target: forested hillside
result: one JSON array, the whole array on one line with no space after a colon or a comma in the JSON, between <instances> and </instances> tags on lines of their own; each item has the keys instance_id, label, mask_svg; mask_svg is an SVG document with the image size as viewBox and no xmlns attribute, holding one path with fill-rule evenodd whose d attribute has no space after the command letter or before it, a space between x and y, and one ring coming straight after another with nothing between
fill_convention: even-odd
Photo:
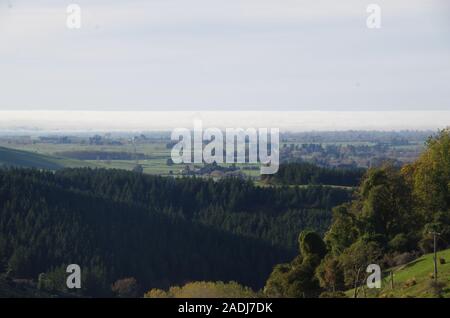
<instances>
[{"instance_id":1,"label":"forested hillside","mask_svg":"<svg viewBox=\"0 0 450 318\"><path fill-rule=\"evenodd\" d=\"M450 247L450 129L441 131L427 141L425 151L418 160L399 169L390 166L374 169L369 169L356 193L355 199L333 209L333 222L323 239L317 234L309 231L301 233L299 240L300 254L289 263L277 265L269 278L265 287L265 295L280 297L336 297L345 296L344 291L353 288L353 297L366 293L365 286L368 275L366 269L369 264L378 264L384 271L406 264L413 266L412 261L422 254L432 252L435 244L438 251ZM450 284L446 276L434 277L432 260L425 264L430 257L419 258L415 263L420 263L420 276L412 276L417 274L417 270L402 272L401 285L393 288L389 294L422 297L434 296L439 297L447 295ZM415 288L409 289L420 280L420 292ZM442 269L447 261L444 257L439 263ZM409 286L404 285L408 279ZM411 277L405 277L410 272ZM414 289L414 294L409 293Z\"/></svg>"},{"instance_id":2,"label":"forested hillside","mask_svg":"<svg viewBox=\"0 0 450 318\"><path fill-rule=\"evenodd\" d=\"M67 292L65 285L65 265L77 262L83 269L82 296L129 295L155 297L176 297L182 295L234 295L262 295L272 297L344 297L352 287L355 296L361 295L367 276L365 269L368 264L379 264L384 271L406 263L433 249L433 233L439 233L437 249L450 247L450 130L444 130L428 140L426 150L417 161L399 168L388 165L368 170L360 180L361 171L332 172L319 168L294 165L286 168L277 176L264 180L276 186L255 186L251 181L229 178L216 181L193 177L181 178L161 177L110 169L63 169L55 172L13 168L0 170L0 284L13 289L18 278L33 279L39 291L61 294ZM421 277L420 286L431 287L426 293L437 296L445 295L445 282ZM341 185L360 185L356 188L320 186L332 180ZM246 286L260 291L255 294ZM394 295L401 295L403 291L395 291ZM402 276L402 282L410 281Z\"/></svg>"},{"instance_id":3,"label":"forested hillside","mask_svg":"<svg viewBox=\"0 0 450 318\"><path fill-rule=\"evenodd\" d=\"M264 188L254 186L252 182L229 178L217 182L198 178L168 178L138 174L120 170L90 169L67 169L44 175L54 184L65 189L73 189L116 202L130 202L145 209L155 209L169 215L175 215L189 221L193 221L244 236L254 237L282 247L295 249L298 231L305 228L312 228L323 233L330 224L332 207L351 199L351 192L346 190L319 186L303 188L294 187Z\"/></svg>"},{"instance_id":4,"label":"forested hillside","mask_svg":"<svg viewBox=\"0 0 450 318\"><path fill-rule=\"evenodd\" d=\"M40 274L41 285L49 289L64 289L65 265L75 263L84 267L84 294L89 295L108 295L112 282L125 277L134 277L143 288L163 287L194 280L233 280L257 288L262 286L273 265L293 257L296 234L305 227L324 231L330 223L330 208L349 199L350 195L347 190L319 187L303 189L290 187L282 188L257 188L250 182L234 179L227 179L217 182L191 178L176 179L151 176L119 170L87 169L67 169L51 172L23 169L0 169L0 271L11 277L37 279Z\"/></svg>"},{"instance_id":5,"label":"forested hillside","mask_svg":"<svg viewBox=\"0 0 450 318\"><path fill-rule=\"evenodd\" d=\"M289 185L295 184L298 185L318 184L353 187L358 186L366 170L362 168L355 168L351 169L347 168L328 168L322 167L309 163L304 162L302 163L288 163L280 165L279 170L275 175L264 175L263 180L270 183Z\"/></svg>"}]
</instances>

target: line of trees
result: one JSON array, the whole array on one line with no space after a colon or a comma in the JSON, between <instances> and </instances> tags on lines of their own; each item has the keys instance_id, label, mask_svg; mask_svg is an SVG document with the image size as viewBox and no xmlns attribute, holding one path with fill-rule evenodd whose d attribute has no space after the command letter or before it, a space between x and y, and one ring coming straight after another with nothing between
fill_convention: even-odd
<instances>
[{"instance_id":1,"label":"line of trees","mask_svg":"<svg viewBox=\"0 0 450 318\"><path fill-rule=\"evenodd\" d=\"M151 157L143 153L122 152L114 151L89 151L68 151L58 152L53 155L60 156L80 160L141 160L150 159Z\"/></svg>"},{"instance_id":2,"label":"line of trees","mask_svg":"<svg viewBox=\"0 0 450 318\"><path fill-rule=\"evenodd\" d=\"M330 168L322 167L309 163L289 163L280 165L279 170L276 174L263 176L263 180L270 183L289 185L299 185L318 184L342 186L349 186L353 187L359 185L359 184L366 170L362 168L349 169L339 168Z\"/></svg>"}]
</instances>

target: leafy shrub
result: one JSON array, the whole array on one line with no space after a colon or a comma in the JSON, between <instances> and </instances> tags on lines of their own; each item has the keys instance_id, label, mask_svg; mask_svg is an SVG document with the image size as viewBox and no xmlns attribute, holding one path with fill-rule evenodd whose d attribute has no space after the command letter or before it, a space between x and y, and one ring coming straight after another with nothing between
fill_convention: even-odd
<instances>
[{"instance_id":1,"label":"leafy shrub","mask_svg":"<svg viewBox=\"0 0 450 318\"><path fill-rule=\"evenodd\" d=\"M327 249L325 244L321 237L316 233L312 231L303 231L299 236L299 244L301 255L305 257L309 255L317 255L321 258L323 258L327 252Z\"/></svg>"},{"instance_id":2,"label":"leafy shrub","mask_svg":"<svg viewBox=\"0 0 450 318\"><path fill-rule=\"evenodd\" d=\"M40 273L38 277L38 281L37 285L38 289L47 291L52 292L64 292L68 291L66 283L67 274L64 267L62 266L46 273Z\"/></svg>"},{"instance_id":3,"label":"leafy shrub","mask_svg":"<svg viewBox=\"0 0 450 318\"><path fill-rule=\"evenodd\" d=\"M159 289L152 289L143 296L146 298L254 298L257 296L255 292L249 288L232 281L228 283L220 282L210 282L201 281L197 282L192 282L180 287L176 286L171 288L167 291Z\"/></svg>"}]
</instances>

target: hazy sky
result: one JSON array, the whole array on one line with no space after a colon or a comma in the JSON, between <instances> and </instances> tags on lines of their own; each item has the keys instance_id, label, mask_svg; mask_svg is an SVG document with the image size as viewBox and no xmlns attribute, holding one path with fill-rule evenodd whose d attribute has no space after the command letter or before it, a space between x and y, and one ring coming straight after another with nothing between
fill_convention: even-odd
<instances>
[{"instance_id":1,"label":"hazy sky","mask_svg":"<svg viewBox=\"0 0 450 318\"><path fill-rule=\"evenodd\" d=\"M26 110L37 109L60 110L360 110L450 110L450 0L342 0L140 0L70 0L0 0L0 110ZM82 10L82 29L70 31L66 26L66 6L73 2L79 4ZM367 29L366 24L368 3L378 3L382 10L382 29Z\"/></svg>"},{"instance_id":2,"label":"hazy sky","mask_svg":"<svg viewBox=\"0 0 450 318\"><path fill-rule=\"evenodd\" d=\"M450 111L295 111L193 111L51 111L0 111L0 133L12 133L41 134L45 132L142 131L171 130L175 128L182 128L193 129L194 121L202 120L203 129L210 128L218 128L222 129L231 128L278 128L282 131L331 131L354 130L435 130L447 127L450 122Z\"/></svg>"}]
</instances>

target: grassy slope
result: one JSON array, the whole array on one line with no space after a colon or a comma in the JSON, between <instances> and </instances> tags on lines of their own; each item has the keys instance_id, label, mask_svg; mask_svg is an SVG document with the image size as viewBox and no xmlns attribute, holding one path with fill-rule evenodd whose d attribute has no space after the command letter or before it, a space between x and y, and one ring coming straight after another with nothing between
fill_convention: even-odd
<instances>
[{"instance_id":1,"label":"grassy slope","mask_svg":"<svg viewBox=\"0 0 450 318\"><path fill-rule=\"evenodd\" d=\"M94 164L76 160L66 158L58 157L47 155L26 151L2 147L0 147L0 165L13 166L32 168L55 170L60 169L66 167L85 167L89 166L93 168Z\"/></svg>"},{"instance_id":2,"label":"grassy slope","mask_svg":"<svg viewBox=\"0 0 450 318\"><path fill-rule=\"evenodd\" d=\"M433 271L433 254L427 254L407 264L396 267L387 271L380 290L368 290L367 297L420 297L422 298L435 297L430 287L430 284ZM440 264L438 260L438 281L444 284L443 292L443 296L447 298L450 297L450 249L438 252L438 258L444 258L447 264ZM389 275L390 270L394 270L394 289L391 289ZM406 281L415 280L416 284L411 286L405 285ZM353 290L347 292L347 296L352 297L353 295ZM359 294L359 297L363 297L362 289Z\"/></svg>"}]
</instances>

